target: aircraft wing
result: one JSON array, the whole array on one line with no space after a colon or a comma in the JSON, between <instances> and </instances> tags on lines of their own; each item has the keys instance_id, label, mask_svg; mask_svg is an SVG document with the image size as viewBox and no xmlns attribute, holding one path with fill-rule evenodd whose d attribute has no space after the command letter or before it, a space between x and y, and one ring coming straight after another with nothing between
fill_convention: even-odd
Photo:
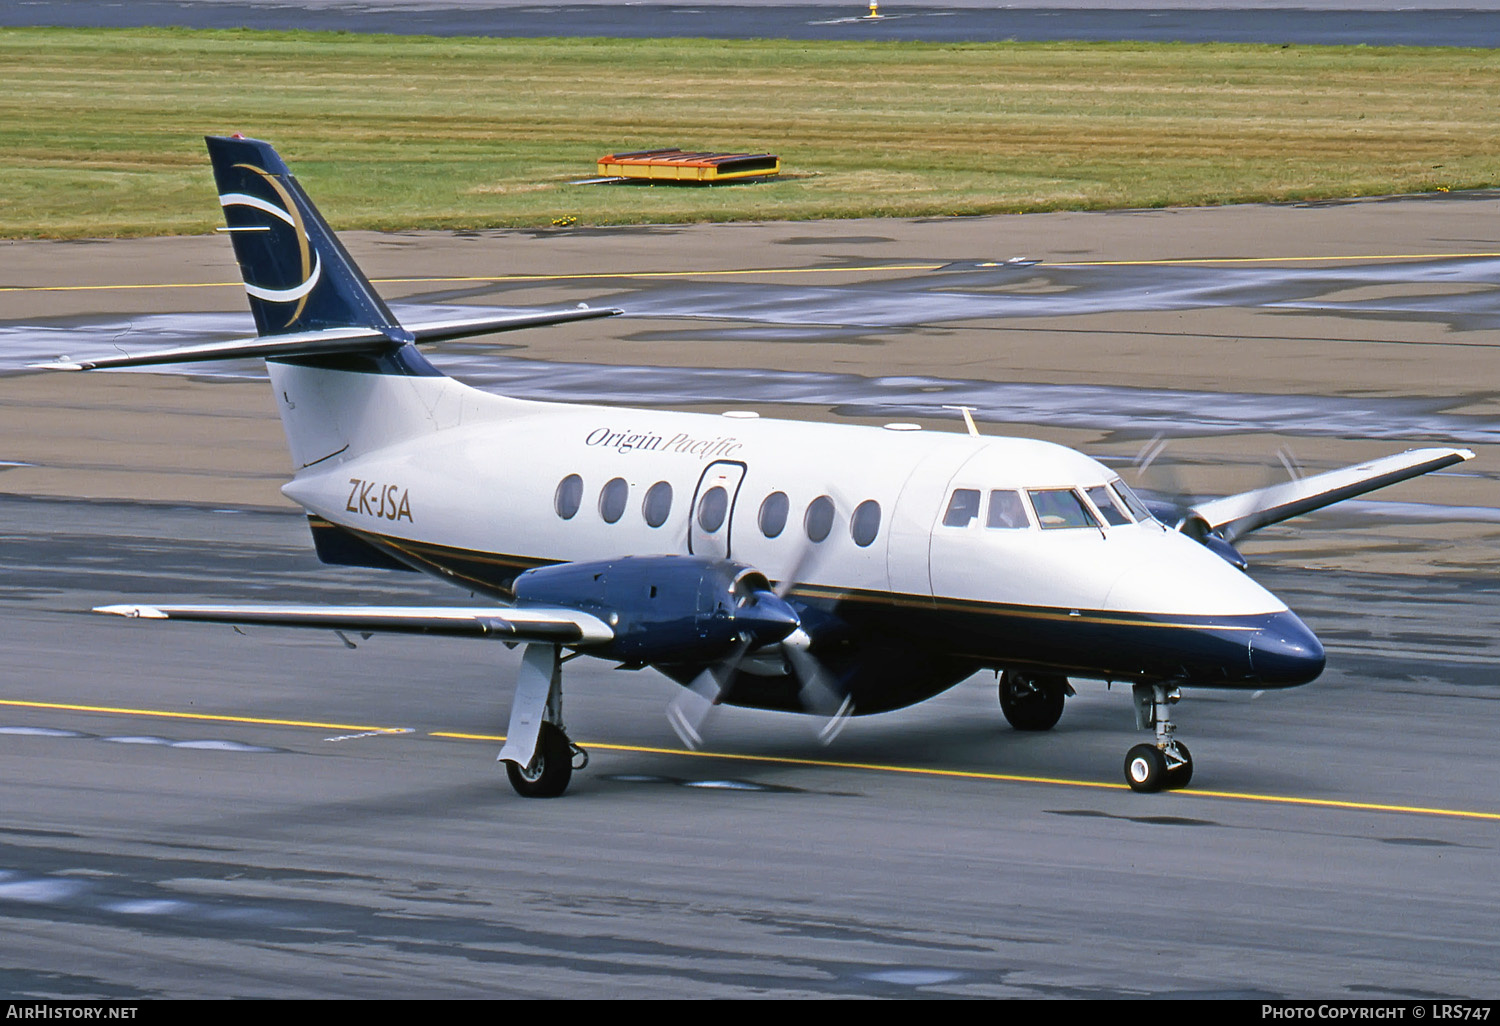
<instances>
[{"instance_id":1,"label":"aircraft wing","mask_svg":"<svg viewBox=\"0 0 1500 1026\"><path fill-rule=\"evenodd\" d=\"M1474 458L1474 453L1467 449L1423 448L1373 460L1367 462L1197 504L1193 510L1230 542L1261 528L1380 488Z\"/></svg>"},{"instance_id":2,"label":"aircraft wing","mask_svg":"<svg viewBox=\"0 0 1500 1026\"><path fill-rule=\"evenodd\" d=\"M95 612L132 618L318 628L366 633L422 633L496 638L503 641L540 642L568 645L588 645L607 642L615 636L611 626L594 616L568 607L533 606L523 607L418 607L290 605L121 605L95 607Z\"/></svg>"},{"instance_id":3,"label":"aircraft wing","mask_svg":"<svg viewBox=\"0 0 1500 1026\"><path fill-rule=\"evenodd\" d=\"M55 361L29 365L34 369L76 371L251 358L271 359L386 350L404 343L402 338L371 327L342 327L278 334L75 360L65 357ZM624 312L617 308L577 308L423 323L405 328L417 343L441 342L464 337L612 316Z\"/></svg>"}]
</instances>

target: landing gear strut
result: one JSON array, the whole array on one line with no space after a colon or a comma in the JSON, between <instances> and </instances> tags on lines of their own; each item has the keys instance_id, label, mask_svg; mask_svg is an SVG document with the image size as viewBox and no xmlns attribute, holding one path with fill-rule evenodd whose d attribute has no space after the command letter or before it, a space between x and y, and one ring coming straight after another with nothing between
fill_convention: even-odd
<instances>
[{"instance_id":1,"label":"landing gear strut","mask_svg":"<svg viewBox=\"0 0 1500 1026\"><path fill-rule=\"evenodd\" d=\"M1188 748L1174 739L1175 727L1170 718L1170 706L1181 699L1179 688L1162 685L1136 684L1133 691L1138 727L1143 729L1155 726L1156 738L1155 744L1142 744L1132 747L1126 755L1124 766L1126 781L1134 791L1151 792L1185 787L1191 779L1193 768L1192 758Z\"/></svg>"},{"instance_id":2,"label":"landing gear strut","mask_svg":"<svg viewBox=\"0 0 1500 1026\"><path fill-rule=\"evenodd\" d=\"M1065 677L1053 675L1029 675L1006 669L999 675L998 684L999 703L1006 719L1014 729L1024 731L1046 731L1056 725L1063 711L1065 699L1075 693Z\"/></svg>"},{"instance_id":3,"label":"landing gear strut","mask_svg":"<svg viewBox=\"0 0 1500 1026\"><path fill-rule=\"evenodd\" d=\"M507 775L514 790L525 798L549 798L561 796L568 786L574 768L582 769L588 762L587 753L568 739L562 720L561 665L564 660L558 645L533 643L526 646L513 700L506 742L496 760L506 762Z\"/></svg>"}]
</instances>

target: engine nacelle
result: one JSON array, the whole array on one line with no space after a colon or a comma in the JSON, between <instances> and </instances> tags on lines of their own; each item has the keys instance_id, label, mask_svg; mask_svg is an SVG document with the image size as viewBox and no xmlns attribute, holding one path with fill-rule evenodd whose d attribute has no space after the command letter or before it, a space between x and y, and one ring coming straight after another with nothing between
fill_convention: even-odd
<instances>
[{"instance_id":1,"label":"engine nacelle","mask_svg":"<svg viewBox=\"0 0 1500 1026\"><path fill-rule=\"evenodd\" d=\"M1248 569L1248 563L1235 547L1217 531L1211 528L1207 521L1192 508L1160 501L1149 501L1145 504L1157 519L1208 548L1227 562L1243 571Z\"/></svg>"},{"instance_id":2,"label":"engine nacelle","mask_svg":"<svg viewBox=\"0 0 1500 1026\"><path fill-rule=\"evenodd\" d=\"M517 604L559 605L587 612L609 623L616 635L608 645L590 649L590 653L634 665L714 662L725 657L747 639L753 647L779 642L799 625L795 612L773 593L765 575L741 563L688 556L661 555L562 564L530 570L516 578L514 588Z\"/></svg>"}]
</instances>

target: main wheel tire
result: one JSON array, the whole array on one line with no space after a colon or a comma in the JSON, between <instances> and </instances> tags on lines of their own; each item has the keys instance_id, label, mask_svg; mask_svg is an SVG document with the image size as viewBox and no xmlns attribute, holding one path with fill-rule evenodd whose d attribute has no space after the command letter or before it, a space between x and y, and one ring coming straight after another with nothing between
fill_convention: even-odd
<instances>
[{"instance_id":1,"label":"main wheel tire","mask_svg":"<svg viewBox=\"0 0 1500 1026\"><path fill-rule=\"evenodd\" d=\"M998 682L999 703L1006 719L1014 729L1024 731L1046 731L1055 726L1062 715L1066 696L1066 678L1054 676L1024 676L1011 671L1003 671Z\"/></svg>"},{"instance_id":2,"label":"main wheel tire","mask_svg":"<svg viewBox=\"0 0 1500 1026\"><path fill-rule=\"evenodd\" d=\"M1165 786L1169 789L1178 789L1186 787L1192 779L1193 765L1191 754L1186 745L1177 742L1176 746L1177 752L1183 760L1182 765L1168 772L1168 778Z\"/></svg>"},{"instance_id":3,"label":"main wheel tire","mask_svg":"<svg viewBox=\"0 0 1500 1026\"><path fill-rule=\"evenodd\" d=\"M551 798L563 795L570 781L572 770L572 754L571 743L561 729L548 722L542 722L536 753L531 764L524 768L511 761L506 763L507 775L512 786L519 795L530 798Z\"/></svg>"},{"instance_id":4,"label":"main wheel tire","mask_svg":"<svg viewBox=\"0 0 1500 1026\"><path fill-rule=\"evenodd\" d=\"M1151 744L1141 744L1133 747L1128 751L1124 764L1124 773L1128 784L1135 791L1145 793L1157 792L1168 786L1168 774L1165 756L1160 749Z\"/></svg>"}]
</instances>

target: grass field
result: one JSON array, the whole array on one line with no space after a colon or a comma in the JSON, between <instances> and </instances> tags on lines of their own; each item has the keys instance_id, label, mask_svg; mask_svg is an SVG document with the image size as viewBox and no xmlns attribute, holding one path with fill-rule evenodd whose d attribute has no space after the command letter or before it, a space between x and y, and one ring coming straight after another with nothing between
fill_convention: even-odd
<instances>
[{"instance_id":1,"label":"grass field","mask_svg":"<svg viewBox=\"0 0 1500 1026\"><path fill-rule=\"evenodd\" d=\"M544 224L571 215L581 224L985 213L1024 210L1214 204L1486 187L1500 183L1500 53L1485 50L1125 44L888 44L683 40L490 40L234 31L3 29L0 43L0 237L72 237L202 232L221 222L200 136L238 131L274 141L339 228L475 227ZM784 180L718 188L572 187L604 152L667 145L781 153Z\"/></svg>"}]
</instances>

